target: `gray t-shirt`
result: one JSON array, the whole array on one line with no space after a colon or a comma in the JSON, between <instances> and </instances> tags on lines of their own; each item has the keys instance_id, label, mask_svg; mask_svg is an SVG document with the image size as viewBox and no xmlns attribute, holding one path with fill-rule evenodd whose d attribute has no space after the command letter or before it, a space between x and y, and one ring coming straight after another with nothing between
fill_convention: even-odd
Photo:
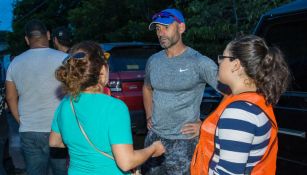
<instances>
[{"instance_id":1,"label":"gray t-shirt","mask_svg":"<svg viewBox=\"0 0 307 175\"><path fill-rule=\"evenodd\" d=\"M15 58L10 65L7 72L6 81L12 81L15 85L19 96L18 103L18 109L20 117L20 125L19 132L27 132L31 131L36 132L50 132L51 128L51 123L55 110L61 99L60 82L55 79L55 70L62 64L62 60L68 55L63 52L48 48L37 48L35 49L30 49Z\"/></svg>"},{"instance_id":2,"label":"gray t-shirt","mask_svg":"<svg viewBox=\"0 0 307 175\"><path fill-rule=\"evenodd\" d=\"M164 50L152 55L149 59L146 66L145 85L151 85L153 89L153 97L152 130L160 136L167 139L187 139L189 135L183 135L180 131L184 124L188 123L195 122L199 119L200 111L200 105L205 87L206 83L215 88L217 87L217 65L212 60L189 47L180 55L172 58L168 58Z\"/></svg>"}]
</instances>

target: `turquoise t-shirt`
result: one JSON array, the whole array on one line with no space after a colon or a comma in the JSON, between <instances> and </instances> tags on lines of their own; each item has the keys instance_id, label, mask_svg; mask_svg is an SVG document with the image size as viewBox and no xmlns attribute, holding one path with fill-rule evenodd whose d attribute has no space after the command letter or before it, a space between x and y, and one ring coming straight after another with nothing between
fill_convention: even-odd
<instances>
[{"instance_id":1,"label":"turquoise t-shirt","mask_svg":"<svg viewBox=\"0 0 307 175\"><path fill-rule=\"evenodd\" d=\"M82 126L89 138L96 147L112 156L112 152L111 145L116 144L133 144L130 123L130 118L127 106L121 101L113 97L102 94L97 94L81 93L77 102L74 102L74 106L79 120ZM55 113L52 125L52 131L61 134L63 141L68 148L70 157L70 164L68 174L73 175L96 175L100 174L111 175L115 175L130 174L120 170L115 161L105 156L98 152L89 144L80 130L75 117L71 109L69 97L67 96L62 100Z\"/></svg>"}]
</instances>

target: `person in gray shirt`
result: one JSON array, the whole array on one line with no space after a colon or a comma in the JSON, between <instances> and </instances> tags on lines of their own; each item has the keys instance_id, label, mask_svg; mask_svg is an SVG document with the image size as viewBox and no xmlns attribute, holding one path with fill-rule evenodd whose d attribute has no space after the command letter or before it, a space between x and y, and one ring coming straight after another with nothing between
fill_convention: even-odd
<instances>
[{"instance_id":1,"label":"person in gray shirt","mask_svg":"<svg viewBox=\"0 0 307 175\"><path fill-rule=\"evenodd\" d=\"M49 137L51 129L51 122L53 118L55 110L59 103L63 95L60 90L60 82L55 79L55 70L62 64L62 60L68 55L66 53L49 48L50 33L42 22L38 20L32 20L26 23L25 30L26 35L25 39L30 49L15 57L9 66L6 77L6 97L9 109L10 109L13 116L18 123L19 127L21 146L25 160L27 172L27 175L47 175L49 163L50 161L54 175L61 175L67 174L66 169L66 159L51 159L49 152Z\"/></svg>"},{"instance_id":2,"label":"person in gray shirt","mask_svg":"<svg viewBox=\"0 0 307 175\"><path fill-rule=\"evenodd\" d=\"M182 13L175 9L167 9L158 13L153 16L153 21L149 26L149 30L155 30L161 46L163 50L151 56L147 63L145 71L146 72L143 89L143 93L144 103L147 121L148 132L145 141L145 146L149 145L156 140L161 140L165 147L166 151L163 157L151 159L144 164L142 168L144 174L183 175L189 174L190 163L198 138L201 121L199 120L200 112L200 105L205 87L207 82L211 86L216 89L217 85L217 65L210 59L184 44L182 40L182 36L186 27Z\"/></svg>"}]
</instances>

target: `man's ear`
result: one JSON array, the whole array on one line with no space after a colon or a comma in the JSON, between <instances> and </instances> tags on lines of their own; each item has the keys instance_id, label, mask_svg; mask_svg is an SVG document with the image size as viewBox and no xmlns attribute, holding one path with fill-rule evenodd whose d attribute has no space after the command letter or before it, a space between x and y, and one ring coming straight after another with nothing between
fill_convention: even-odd
<instances>
[{"instance_id":1,"label":"man's ear","mask_svg":"<svg viewBox=\"0 0 307 175\"><path fill-rule=\"evenodd\" d=\"M57 49L59 42L58 44L58 40L57 37L53 37L53 46Z\"/></svg>"},{"instance_id":2,"label":"man's ear","mask_svg":"<svg viewBox=\"0 0 307 175\"><path fill-rule=\"evenodd\" d=\"M50 33L51 32L47 31L47 36L48 42L50 39Z\"/></svg>"},{"instance_id":3,"label":"man's ear","mask_svg":"<svg viewBox=\"0 0 307 175\"><path fill-rule=\"evenodd\" d=\"M178 24L179 28L179 31L181 34L185 32L186 28L186 27L185 23L180 23Z\"/></svg>"},{"instance_id":4,"label":"man's ear","mask_svg":"<svg viewBox=\"0 0 307 175\"><path fill-rule=\"evenodd\" d=\"M30 45L30 42L28 37L26 36L25 35L25 40L28 46Z\"/></svg>"}]
</instances>

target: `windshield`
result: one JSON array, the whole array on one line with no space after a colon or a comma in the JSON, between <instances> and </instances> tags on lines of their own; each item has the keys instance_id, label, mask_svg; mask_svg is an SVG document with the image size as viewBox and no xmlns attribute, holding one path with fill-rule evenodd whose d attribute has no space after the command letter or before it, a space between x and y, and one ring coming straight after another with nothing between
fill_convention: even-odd
<instances>
[{"instance_id":1,"label":"windshield","mask_svg":"<svg viewBox=\"0 0 307 175\"><path fill-rule=\"evenodd\" d=\"M117 48L113 49L110 51L111 55L109 63L110 67L110 71L114 72L123 71L135 71L144 70L146 65L147 59L153 54L159 51L159 47L155 46L151 46L153 47L131 47Z\"/></svg>"},{"instance_id":2,"label":"windshield","mask_svg":"<svg viewBox=\"0 0 307 175\"><path fill-rule=\"evenodd\" d=\"M273 25L265 34L265 38L269 44L278 46L283 52L290 68L292 75L292 82L290 85L288 90L293 91L302 91L307 92L307 77L306 79L307 72L307 68L306 70L307 64L307 32L306 34L307 26L307 21L295 21L278 24Z\"/></svg>"}]
</instances>

